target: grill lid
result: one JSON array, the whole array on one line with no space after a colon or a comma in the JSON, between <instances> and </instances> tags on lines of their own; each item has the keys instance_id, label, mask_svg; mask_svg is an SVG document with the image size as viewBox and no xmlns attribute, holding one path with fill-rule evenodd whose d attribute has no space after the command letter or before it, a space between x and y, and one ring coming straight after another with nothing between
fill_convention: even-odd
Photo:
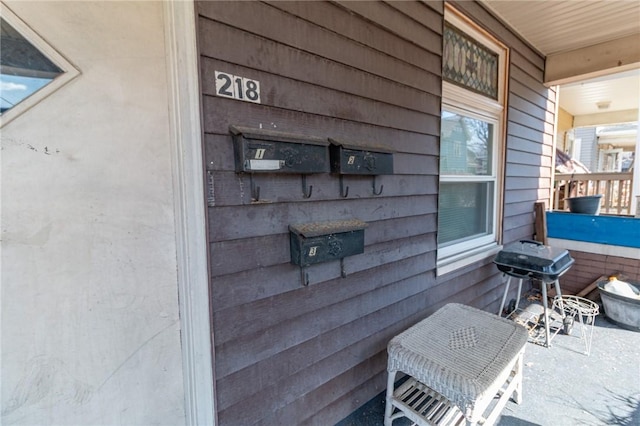
<instances>
[{"instance_id":1,"label":"grill lid","mask_svg":"<svg viewBox=\"0 0 640 426\"><path fill-rule=\"evenodd\" d=\"M496 255L494 262L500 271L518 277L529 277L549 281L555 280L570 268L574 261L567 250L547 246L535 241L523 240L507 246Z\"/></svg>"}]
</instances>

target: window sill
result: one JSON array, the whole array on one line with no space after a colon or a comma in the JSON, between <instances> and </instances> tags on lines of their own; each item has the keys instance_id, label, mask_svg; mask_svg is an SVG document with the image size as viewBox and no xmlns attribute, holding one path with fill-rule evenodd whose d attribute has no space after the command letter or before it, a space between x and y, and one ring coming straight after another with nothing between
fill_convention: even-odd
<instances>
[{"instance_id":1,"label":"window sill","mask_svg":"<svg viewBox=\"0 0 640 426\"><path fill-rule=\"evenodd\" d=\"M442 259L437 261L436 272L436 276L441 276L474 263L495 255L502 249L502 246L494 242L489 244Z\"/></svg>"}]
</instances>

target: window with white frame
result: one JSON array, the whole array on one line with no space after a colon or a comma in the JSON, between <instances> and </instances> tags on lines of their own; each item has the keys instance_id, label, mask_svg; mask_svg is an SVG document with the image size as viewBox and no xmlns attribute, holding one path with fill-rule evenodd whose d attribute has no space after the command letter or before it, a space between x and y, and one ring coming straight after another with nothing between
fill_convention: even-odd
<instances>
[{"instance_id":1,"label":"window with white frame","mask_svg":"<svg viewBox=\"0 0 640 426\"><path fill-rule=\"evenodd\" d=\"M0 75L0 128L30 108L79 74L78 70L74 67L24 22L13 13L6 5L2 4L0 8Z\"/></svg>"},{"instance_id":2,"label":"window with white frame","mask_svg":"<svg viewBox=\"0 0 640 426\"><path fill-rule=\"evenodd\" d=\"M443 85L441 127L438 214L438 276L497 253L500 234L504 143L504 107L505 101L507 48L447 4L443 37Z\"/></svg>"}]
</instances>

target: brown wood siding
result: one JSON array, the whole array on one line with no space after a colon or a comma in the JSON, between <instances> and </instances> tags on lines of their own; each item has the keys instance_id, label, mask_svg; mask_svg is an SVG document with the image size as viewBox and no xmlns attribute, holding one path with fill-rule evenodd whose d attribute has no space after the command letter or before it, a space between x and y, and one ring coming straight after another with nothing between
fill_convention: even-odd
<instances>
[{"instance_id":1,"label":"brown wood siding","mask_svg":"<svg viewBox=\"0 0 640 426\"><path fill-rule=\"evenodd\" d=\"M636 282L640 282L640 262L636 259L622 257L602 254L597 254L571 250L570 253L575 262L571 269L560 278L562 292L568 294L576 294L578 293L602 276L609 276L617 274L623 274L629 281Z\"/></svg>"},{"instance_id":2,"label":"brown wood siding","mask_svg":"<svg viewBox=\"0 0 640 426\"><path fill-rule=\"evenodd\" d=\"M334 424L385 388L386 345L390 338L445 304L454 301L496 310L502 292L501 277L490 258L440 277L435 276L440 115L443 2L197 2L209 229L212 321L214 334L217 413L220 425ZM553 110L542 82L542 59L477 4L462 4L512 47L509 115L506 162L504 239L508 241L532 236L533 203L549 192ZM303 199L300 175L255 175L262 203L251 203L250 177L236 173L229 125L279 130L291 133L370 143L394 151L394 174L377 177L377 186L384 185L382 196L373 195L371 177L345 176L350 196L341 198L337 176L329 174L310 175L306 182L314 187L311 198ZM342 278L339 261L322 263L307 268L310 285L302 286L299 267L290 264L288 224L353 218L366 221L365 252L345 259L346 278ZM261 81L261 105L215 96L215 70Z\"/></svg>"}]
</instances>

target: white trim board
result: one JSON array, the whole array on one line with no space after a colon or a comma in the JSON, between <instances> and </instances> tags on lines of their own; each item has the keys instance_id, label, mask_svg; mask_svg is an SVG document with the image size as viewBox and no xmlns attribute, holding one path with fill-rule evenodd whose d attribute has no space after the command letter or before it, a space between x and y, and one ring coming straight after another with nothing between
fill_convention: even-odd
<instances>
[{"instance_id":1,"label":"white trim board","mask_svg":"<svg viewBox=\"0 0 640 426\"><path fill-rule=\"evenodd\" d=\"M609 245L564 239L548 238L548 245L551 246L564 249L588 253L635 259L640 259L640 249L631 247Z\"/></svg>"},{"instance_id":2,"label":"white trim board","mask_svg":"<svg viewBox=\"0 0 640 426\"><path fill-rule=\"evenodd\" d=\"M172 160L178 273L178 285L185 399L185 425L216 425L213 371L213 339L210 326L208 279L208 260L206 235L206 213L204 203L204 188L198 52L196 37L196 16L194 4L192 0L164 2L170 115L171 125Z\"/></svg>"},{"instance_id":3,"label":"white trim board","mask_svg":"<svg viewBox=\"0 0 640 426\"><path fill-rule=\"evenodd\" d=\"M640 51L637 46L640 41L640 34L636 34L573 50L548 55L545 61L545 68L544 85L548 87L555 85L560 85L611 74L636 69L640 66Z\"/></svg>"}]
</instances>

